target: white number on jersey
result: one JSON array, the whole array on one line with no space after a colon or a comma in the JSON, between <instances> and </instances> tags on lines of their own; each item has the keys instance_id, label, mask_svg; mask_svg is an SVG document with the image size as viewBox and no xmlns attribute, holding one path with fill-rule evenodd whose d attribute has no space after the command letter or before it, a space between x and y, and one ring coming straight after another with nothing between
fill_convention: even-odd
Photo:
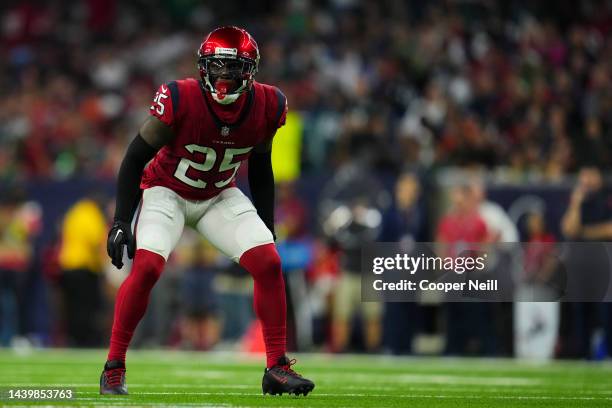
<instances>
[{"instance_id":1,"label":"white number on jersey","mask_svg":"<svg viewBox=\"0 0 612 408\"><path fill-rule=\"evenodd\" d=\"M195 152L202 153L205 157L203 163L195 162L186 158L182 158L177 167L174 176L186 184L196 188L202 189L206 188L207 184L204 180L199 179L195 180L187 176L187 172L190 167L203 172L209 171L213 169L217 158L217 154L215 150L209 147L201 146L195 144L185 145L186 150L193 154ZM218 172L223 172L233 169L233 172L229 178L216 182L214 187L221 188L229 184L234 178L240 166L241 162L234 162L232 161L236 155L240 155L248 153L253 147L248 147L244 148L226 148L223 158L219 167Z\"/></svg>"},{"instance_id":2,"label":"white number on jersey","mask_svg":"<svg viewBox=\"0 0 612 408\"><path fill-rule=\"evenodd\" d=\"M163 100L168 98L168 95L166 95L168 88L167 88L163 86L161 88L162 92L157 92L153 101L153 105L151 105L150 109L155 110L157 114L161 116L164 114L165 108L164 102Z\"/></svg>"}]
</instances>

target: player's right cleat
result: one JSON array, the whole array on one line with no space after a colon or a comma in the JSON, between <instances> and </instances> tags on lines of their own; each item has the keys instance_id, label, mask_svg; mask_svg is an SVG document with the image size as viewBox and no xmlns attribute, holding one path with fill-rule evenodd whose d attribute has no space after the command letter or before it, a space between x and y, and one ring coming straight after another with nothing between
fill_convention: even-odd
<instances>
[{"instance_id":1,"label":"player's right cleat","mask_svg":"<svg viewBox=\"0 0 612 408\"><path fill-rule=\"evenodd\" d=\"M106 361L105 366L100 378L100 394L105 395L127 395L128 393L126 381L126 374L125 363L118 360Z\"/></svg>"},{"instance_id":2,"label":"player's right cleat","mask_svg":"<svg viewBox=\"0 0 612 408\"><path fill-rule=\"evenodd\" d=\"M295 363L295 359L289 360L286 356L282 356L274 367L266 368L264 374L262 381L262 386L263 394L280 395L284 393L299 395L301 394L305 396L314 389L314 383L292 370L291 367Z\"/></svg>"}]
</instances>

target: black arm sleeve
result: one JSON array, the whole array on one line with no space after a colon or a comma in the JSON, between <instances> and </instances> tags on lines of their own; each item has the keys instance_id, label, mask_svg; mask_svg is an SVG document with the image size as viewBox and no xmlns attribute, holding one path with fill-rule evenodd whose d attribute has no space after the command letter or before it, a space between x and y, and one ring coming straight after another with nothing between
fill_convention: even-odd
<instances>
[{"instance_id":1,"label":"black arm sleeve","mask_svg":"<svg viewBox=\"0 0 612 408\"><path fill-rule=\"evenodd\" d=\"M275 237L274 222L274 211L275 191L274 178L271 161L271 151L266 152L254 152L250 157L248 171L249 185L253 202L258 214L265 224Z\"/></svg>"},{"instance_id":2,"label":"black arm sleeve","mask_svg":"<svg viewBox=\"0 0 612 408\"><path fill-rule=\"evenodd\" d=\"M151 146L138 134L133 140L129 146L120 168L117 183L117 196L114 220L119 221L130 222L137 207L140 196L140 183L143 170L145 166L155 155L157 150Z\"/></svg>"}]
</instances>

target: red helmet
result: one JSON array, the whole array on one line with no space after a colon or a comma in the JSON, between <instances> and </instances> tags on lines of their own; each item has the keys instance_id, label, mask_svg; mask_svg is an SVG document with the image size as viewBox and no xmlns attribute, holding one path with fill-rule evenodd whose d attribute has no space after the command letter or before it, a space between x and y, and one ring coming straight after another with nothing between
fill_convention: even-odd
<instances>
[{"instance_id":1,"label":"red helmet","mask_svg":"<svg viewBox=\"0 0 612 408\"><path fill-rule=\"evenodd\" d=\"M257 44L251 35L244 29L233 26L224 26L214 30L206 36L198 51L198 64L199 72L206 90L210 92L216 101L224 104L233 102L243 93L250 89L258 68L260 55Z\"/></svg>"}]
</instances>

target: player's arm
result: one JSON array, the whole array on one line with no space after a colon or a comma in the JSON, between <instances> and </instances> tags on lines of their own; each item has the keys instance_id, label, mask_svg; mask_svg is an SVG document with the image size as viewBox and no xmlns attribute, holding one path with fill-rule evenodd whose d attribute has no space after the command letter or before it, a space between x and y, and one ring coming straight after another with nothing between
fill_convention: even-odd
<instances>
[{"instance_id":1,"label":"player's arm","mask_svg":"<svg viewBox=\"0 0 612 408\"><path fill-rule=\"evenodd\" d=\"M258 214L265 224L271 231L275 240L274 217L275 187L271 160L272 138L269 140L255 147L249 159L248 173L249 185L253 202Z\"/></svg>"},{"instance_id":2,"label":"player's arm","mask_svg":"<svg viewBox=\"0 0 612 408\"><path fill-rule=\"evenodd\" d=\"M288 108L287 99L283 93L278 88L274 88L275 94L274 102L270 106L273 108L268 112L271 125L270 137L255 147L249 158L248 176L252 199L259 216L272 233L275 240L274 217L275 189L274 178L271 159L272 143L277 130L281 127L285 125Z\"/></svg>"},{"instance_id":3,"label":"player's arm","mask_svg":"<svg viewBox=\"0 0 612 408\"><path fill-rule=\"evenodd\" d=\"M581 210L582 202L584 201L585 193L583 189L579 186L574 189L571 195L569 205L561 221L561 228L562 232L566 238L576 238L580 235L582 227Z\"/></svg>"},{"instance_id":4,"label":"player's arm","mask_svg":"<svg viewBox=\"0 0 612 408\"><path fill-rule=\"evenodd\" d=\"M608 240L612 239L612 222L605 222L586 226L582 227L582 238L590 240Z\"/></svg>"},{"instance_id":5,"label":"player's arm","mask_svg":"<svg viewBox=\"0 0 612 408\"><path fill-rule=\"evenodd\" d=\"M117 195L114 219L114 223L109 233L107 244L107 251L117 269L122 267L123 245L127 245L128 257L133 258L135 251L135 239L132 234L130 224L140 198L140 183L143 171L147 163L154 157L158 150L170 141L173 135L172 129L155 117L151 116L142 125L137 136L131 142L123 159L119 172L117 182Z\"/></svg>"},{"instance_id":6,"label":"player's arm","mask_svg":"<svg viewBox=\"0 0 612 408\"><path fill-rule=\"evenodd\" d=\"M155 117L151 116L146 120L141 127L138 135L133 139L128 148L121 165L119 172L117 183L117 198L114 221L131 222L132 218L140 197L140 182L143 170L146 165L155 155L159 149L169 142L172 136L172 130Z\"/></svg>"}]
</instances>

